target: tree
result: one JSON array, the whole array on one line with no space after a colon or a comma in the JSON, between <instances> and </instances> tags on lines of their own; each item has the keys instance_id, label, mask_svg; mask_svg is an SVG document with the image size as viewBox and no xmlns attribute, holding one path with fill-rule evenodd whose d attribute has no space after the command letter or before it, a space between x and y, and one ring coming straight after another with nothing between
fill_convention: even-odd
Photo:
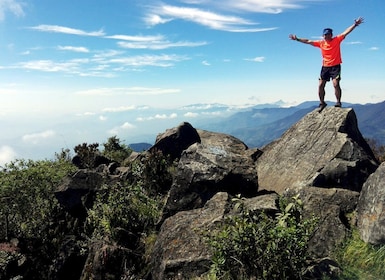
<instances>
[{"instance_id":1,"label":"tree","mask_svg":"<svg viewBox=\"0 0 385 280\"><path fill-rule=\"evenodd\" d=\"M126 145L121 143L120 139L115 136L113 136L108 139L106 143L103 144L104 148L102 155L116 162L121 163L132 153L132 149Z\"/></svg>"}]
</instances>

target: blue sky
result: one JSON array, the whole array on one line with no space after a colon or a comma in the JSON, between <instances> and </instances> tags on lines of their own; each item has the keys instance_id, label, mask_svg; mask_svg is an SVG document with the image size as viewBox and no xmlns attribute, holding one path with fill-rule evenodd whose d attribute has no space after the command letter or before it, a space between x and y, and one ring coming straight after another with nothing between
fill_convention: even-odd
<instances>
[{"instance_id":1,"label":"blue sky","mask_svg":"<svg viewBox=\"0 0 385 280\"><path fill-rule=\"evenodd\" d=\"M16 157L46 157L62 148L85 142L102 142L114 134L127 141L134 141L134 135L161 133L164 128L176 126L180 119L191 121L204 111L197 111L191 106L184 110L189 104L225 104L229 106L241 106L282 101L289 106L317 98L317 81L321 63L320 49L289 40L288 35L293 33L302 38L318 39L325 27L333 28L335 34L344 31L360 15L366 20L344 40L342 47L342 100L351 103L375 103L385 100L385 39L383 35L385 2L377 0L221 0L166 0L162 1L116 0L48 1L38 0L0 0L0 121L3 136L0 140L0 164ZM333 88L327 84L326 99L334 101ZM126 119L111 116L115 112L126 113ZM211 114L221 115L221 111L209 110ZM44 155L44 148L56 149Z\"/></svg>"}]
</instances>

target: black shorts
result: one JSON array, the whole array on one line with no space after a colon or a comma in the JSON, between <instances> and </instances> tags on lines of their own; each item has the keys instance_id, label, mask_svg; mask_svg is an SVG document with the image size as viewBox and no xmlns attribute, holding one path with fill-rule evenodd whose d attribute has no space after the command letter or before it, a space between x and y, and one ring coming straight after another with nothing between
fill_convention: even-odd
<instances>
[{"instance_id":1,"label":"black shorts","mask_svg":"<svg viewBox=\"0 0 385 280\"><path fill-rule=\"evenodd\" d=\"M329 67L323 66L322 65L320 76L320 80L326 81L330 81L330 79L335 79L340 80L341 78L341 65L339 64L337 65Z\"/></svg>"}]
</instances>

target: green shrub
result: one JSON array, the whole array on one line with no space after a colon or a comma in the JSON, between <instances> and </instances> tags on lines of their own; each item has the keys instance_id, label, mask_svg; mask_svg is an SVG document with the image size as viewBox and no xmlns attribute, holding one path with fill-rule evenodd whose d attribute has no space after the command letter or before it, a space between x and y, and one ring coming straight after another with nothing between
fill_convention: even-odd
<instances>
[{"instance_id":1,"label":"green shrub","mask_svg":"<svg viewBox=\"0 0 385 280\"><path fill-rule=\"evenodd\" d=\"M207 238L213 253L212 264L210 275L215 275L218 279L249 279L254 276L257 279L300 279L303 271L306 265L307 251L307 244L314 231L316 223L316 219L302 219L301 212L302 206L298 198L291 201L281 199L280 204L280 211L276 217L272 218L264 213L253 213L246 210L241 207L241 214L228 218L218 231L211 232Z\"/></svg>"},{"instance_id":2,"label":"green shrub","mask_svg":"<svg viewBox=\"0 0 385 280\"><path fill-rule=\"evenodd\" d=\"M54 214L59 206L54 194L54 190L65 176L73 172L76 168L68 161L63 158L59 158L53 161L45 160L41 161L23 160L17 160L6 165L0 172L0 239L7 239L11 237L24 238L32 238L47 241L51 223L55 219Z\"/></svg>"},{"instance_id":3,"label":"green shrub","mask_svg":"<svg viewBox=\"0 0 385 280\"><path fill-rule=\"evenodd\" d=\"M126 145L120 142L122 141L115 136L113 136L108 139L106 143L103 144L104 148L103 152L102 150L102 155L113 161L120 163L121 163L132 153L132 149Z\"/></svg>"},{"instance_id":4,"label":"green shrub","mask_svg":"<svg viewBox=\"0 0 385 280\"><path fill-rule=\"evenodd\" d=\"M118 239L118 233L122 230L139 238L142 232L150 231L152 229L160 215L159 205L156 200L150 198L140 186L116 184L108 187L106 185L102 190L98 191L93 208L89 210L87 221L87 232L94 237L105 238L112 241Z\"/></svg>"},{"instance_id":5,"label":"green shrub","mask_svg":"<svg viewBox=\"0 0 385 280\"><path fill-rule=\"evenodd\" d=\"M90 144L84 143L78 145L74 147L74 151L77 155L78 156L80 161L79 164L81 168L93 168L94 166L95 161L96 157L100 154L99 148L98 150L99 144L97 143Z\"/></svg>"}]
</instances>

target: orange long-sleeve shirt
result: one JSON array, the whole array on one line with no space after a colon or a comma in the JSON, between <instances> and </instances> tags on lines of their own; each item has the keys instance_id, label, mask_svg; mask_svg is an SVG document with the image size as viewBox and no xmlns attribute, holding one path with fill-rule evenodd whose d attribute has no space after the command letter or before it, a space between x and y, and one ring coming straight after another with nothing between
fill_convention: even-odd
<instances>
[{"instance_id":1,"label":"orange long-sleeve shirt","mask_svg":"<svg viewBox=\"0 0 385 280\"><path fill-rule=\"evenodd\" d=\"M323 58L323 62L322 65L328 67L337 65L342 63L342 60L340 46L341 42L344 40L345 36L341 35L339 35L331 39L330 41L322 40L318 41L314 41L313 40L312 45L321 49L321 53Z\"/></svg>"}]
</instances>

